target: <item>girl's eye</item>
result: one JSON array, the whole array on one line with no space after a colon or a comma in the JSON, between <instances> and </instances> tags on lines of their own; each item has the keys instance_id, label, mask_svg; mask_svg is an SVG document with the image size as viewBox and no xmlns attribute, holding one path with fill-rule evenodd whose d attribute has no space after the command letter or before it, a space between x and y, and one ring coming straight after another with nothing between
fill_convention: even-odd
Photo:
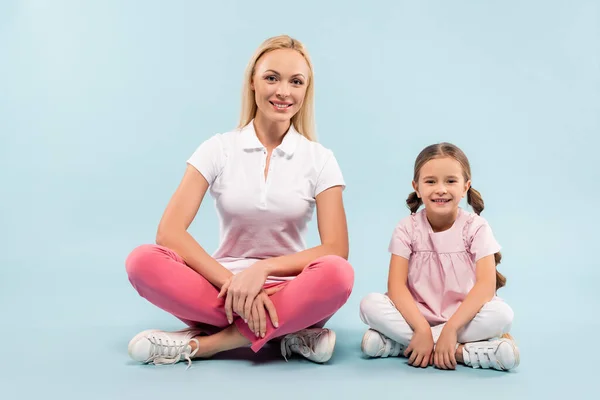
<instances>
[{"instance_id":1,"label":"girl's eye","mask_svg":"<svg viewBox=\"0 0 600 400\"><path fill-rule=\"evenodd\" d=\"M426 180L425 183L429 184L433 184L435 182L432 180Z\"/></svg>"}]
</instances>

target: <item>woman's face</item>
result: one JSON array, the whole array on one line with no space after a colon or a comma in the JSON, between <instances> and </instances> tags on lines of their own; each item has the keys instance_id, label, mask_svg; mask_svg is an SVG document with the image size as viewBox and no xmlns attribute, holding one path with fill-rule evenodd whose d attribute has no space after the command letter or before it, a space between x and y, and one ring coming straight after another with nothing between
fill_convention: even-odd
<instances>
[{"instance_id":1,"label":"woman's face","mask_svg":"<svg viewBox=\"0 0 600 400\"><path fill-rule=\"evenodd\" d=\"M265 54L257 61L251 86L255 93L255 99L258 109L257 113L261 113L268 120L275 122L289 121L302 108L307 89L308 81L310 77L310 69L305 59L298 51L291 49L278 49Z\"/></svg>"}]
</instances>

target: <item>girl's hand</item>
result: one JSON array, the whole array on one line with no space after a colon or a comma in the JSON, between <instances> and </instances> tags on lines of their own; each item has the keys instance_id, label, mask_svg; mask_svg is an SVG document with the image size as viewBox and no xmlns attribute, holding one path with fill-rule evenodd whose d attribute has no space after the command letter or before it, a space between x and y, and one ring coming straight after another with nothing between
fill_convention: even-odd
<instances>
[{"instance_id":1,"label":"girl's hand","mask_svg":"<svg viewBox=\"0 0 600 400\"><path fill-rule=\"evenodd\" d=\"M439 368L444 369L455 369L457 363L455 358L457 339L457 331L453 328L447 325L443 329L436 345L434 355L434 365Z\"/></svg>"},{"instance_id":2,"label":"girl's hand","mask_svg":"<svg viewBox=\"0 0 600 400\"><path fill-rule=\"evenodd\" d=\"M226 315L229 323L233 323L233 312L237 313L247 323L251 313L252 305L256 297L261 290L268 276L268 261L262 259L243 271L231 277L221 288L218 298L222 297L226 295L225 306Z\"/></svg>"},{"instance_id":3,"label":"girl's hand","mask_svg":"<svg viewBox=\"0 0 600 400\"><path fill-rule=\"evenodd\" d=\"M434 345L431 329L432 328L428 327L425 329L419 330L415 330L412 339L404 352L404 356L409 358L408 364L410 365L424 368L431 364L431 357Z\"/></svg>"},{"instance_id":4,"label":"girl's hand","mask_svg":"<svg viewBox=\"0 0 600 400\"><path fill-rule=\"evenodd\" d=\"M278 326L278 317L274 306L271 300L265 291L263 289L255 299L252 305L252 310L248 319L248 325L251 331L258 337L264 337L266 333L266 318L265 309L267 310L273 326L277 328Z\"/></svg>"}]
</instances>

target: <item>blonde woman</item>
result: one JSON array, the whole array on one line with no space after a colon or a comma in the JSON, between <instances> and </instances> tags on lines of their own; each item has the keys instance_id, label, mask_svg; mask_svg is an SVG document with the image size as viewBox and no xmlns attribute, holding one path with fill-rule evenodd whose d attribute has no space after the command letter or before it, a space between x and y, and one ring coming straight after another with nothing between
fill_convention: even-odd
<instances>
[{"instance_id":1,"label":"blonde woman","mask_svg":"<svg viewBox=\"0 0 600 400\"><path fill-rule=\"evenodd\" d=\"M317 363L327 362L333 354L336 336L332 330L322 328L326 321L345 304L353 288L354 272L348 261L348 235L342 196L345 183L334 154L316 141L314 129L314 83L312 63L303 44L287 35L267 39L254 54L246 68L240 125L235 130L211 136L200 145L187 161L187 168L160 221L155 245L147 244L135 248L125 262L130 282L142 297L183 321L188 327L176 332L149 330L137 334L129 343L128 352L133 359L142 363L169 364L207 358L222 351L249 346L255 353L274 338L279 338L282 355L287 359L293 352ZM220 223L220 245L213 255L209 255L187 231L208 190L214 199ZM307 250L304 239L307 224L316 209L321 244Z\"/></svg>"}]
</instances>

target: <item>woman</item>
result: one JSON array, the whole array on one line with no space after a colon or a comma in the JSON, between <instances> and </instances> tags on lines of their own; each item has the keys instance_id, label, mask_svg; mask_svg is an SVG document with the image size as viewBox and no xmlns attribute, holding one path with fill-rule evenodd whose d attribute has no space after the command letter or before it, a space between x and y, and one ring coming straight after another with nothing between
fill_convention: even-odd
<instances>
[{"instance_id":1,"label":"woman","mask_svg":"<svg viewBox=\"0 0 600 400\"><path fill-rule=\"evenodd\" d=\"M159 225L155 245L141 245L127 257L126 266L129 280L142 297L186 323L188 328L174 332L150 330L139 333L129 343L129 354L134 360L145 363L170 364L194 358L209 358L218 352L248 346L257 353L269 340L280 338L282 355L286 358L295 352L312 361L322 363L330 360L335 344L335 332L323 328L326 321L346 303L354 282L354 272L348 261L348 236L342 193L345 186L342 174L333 153L315 141L313 111L314 85L312 64L304 45L288 36L278 36L265 41L250 60L245 74L240 125L234 131L214 135L202 143L191 156L181 182L167 206ZM221 228L220 246L211 257L187 231L208 189L215 200ZM306 250L304 233L316 207L321 245Z\"/></svg>"}]
</instances>

